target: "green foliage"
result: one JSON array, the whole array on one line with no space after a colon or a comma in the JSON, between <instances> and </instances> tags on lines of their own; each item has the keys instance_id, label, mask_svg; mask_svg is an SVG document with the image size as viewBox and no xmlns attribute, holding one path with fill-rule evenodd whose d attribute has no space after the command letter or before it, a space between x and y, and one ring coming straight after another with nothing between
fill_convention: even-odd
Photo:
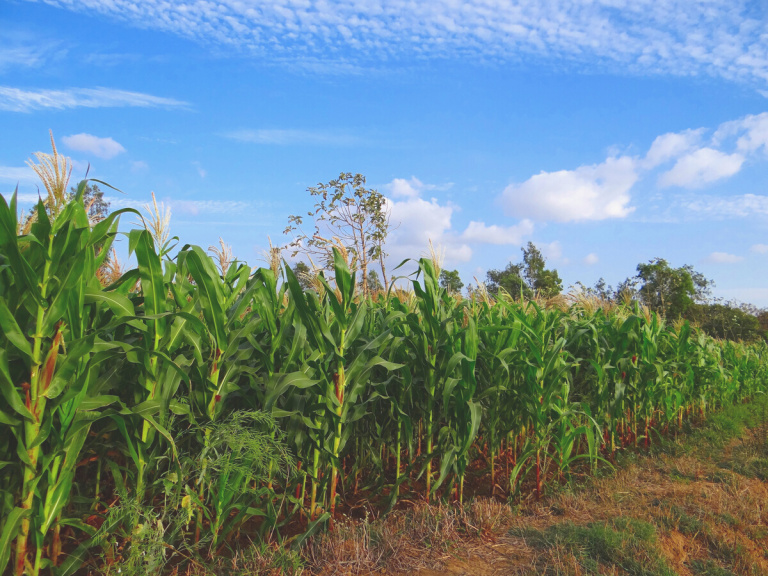
<instances>
[{"instance_id":1,"label":"green foliage","mask_svg":"<svg viewBox=\"0 0 768 576\"><path fill-rule=\"evenodd\" d=\"M375 270L371 270L368 274L368 288L371 294L375 294L383 290L384 288L379 278L378 274Z\"/></svg>"},{"instance_id":2,"label":"green foliage","mask_svg":"<svg viewBox=\"0 0 768 576\"><path fill-rule=\"evenodd\" d=\"M638 291L641 301L653 310L657 311L663 316L671 320L683 316L694 303L704 301L713 283L688 265L677 268L672 268L667 261L661 258L656 258L646 263L638 264L635 280L639 285Z\"/></svg>"},{"instance_id":3,"label":"green foliage","mask_svg":"<svg viewBox=\"0 0 768 576\"><path fill-rule=\"evenodd\" d=\"M315 200L314 208L305 215L312 219L313 232L305 232L302 228L305 216L293 215L289 217L289 224L283 232L294 236L290 244L293 256L302 253L318 259L326 270L331 271L334 265L333 247L344 249L351 258L352 268L360 268L362 291L365 296L369 295L368 278L368 267L371 262L384 256L384 246L389 229L389 218L386 208L386 199L380 192L365 187L366 179L362 174L342 173L336 179L308 188L308 192Z\"/></svg>"},{"instance_id":4,"label":"green foliage","mask_svg":"<svg viewBox=\"0 0 768 576\"><path fill-rule=\"evenodd\" d=\"M464 285L457 270L448 270L444 269L440 271L440 285L450 293L459 294L464 286Z\"/></svg>"},{"instance_id":5,"label":"green foliage","mask_svg":"<svg viewBox=\"0 0 768 576\"><path fill-rule=\"evenodd\" d=\"M562 282L556 270L546 269L546 260L540 251L532 242L528 242L527 246L522 248L524 262L516 264L510 262L504 270L488 270L487 275L487 286L489 291L494 294L502 290L515 299L524 298L530 298L534 295L549 298L558 294L562 291Z\"/></svg>"},{"instance_id":6,"label":"green foliage","mask_svg":"<svg viewBox=\"0 0 768 576\"><path fill-rule=\"evenodd\" d=\"M675 574L655 547L657 537L654 526L646 522L626 517L619 517L610 522L597 522L581 526L570 523L556 524L543 531L530 530L513 532L514 535L524 536L527 541L540 548L562 548L572 553L578 560L582 568L590 573L602 573L607 569L618 569L622 573L634 576L671 576Z\"/></svg>"},{"instance_id":7,"label":"green foliage","mask_svg":"<svg viewBox=\"0 0 768 576\"><path fill-rule=\"evenodd\" d=\"M529 298L533 295L532 291L523 277L523 265L519 264L514 264L510 262L503 270L498 270L492 269L487 272L486 285L491 294L498 295L502 290L514 299Z\"/></svg>"},{"instance_id":8,"label":"green foliage","mask_svg":"<svg viewBox=\"0 0 768 576\"><path fill-rule=\"evenodd\" d=\"M301 261L297 261L295 265L293 266L292 271L302 289L306 291L312 289L312 282L313 272L305 262Z\"/></svg>"},{"instance_id":9,"label":"green foliage","mask_svg":"<svg viewBox=\"0 0 768 576\"><path fill-rule=\"evenodd\" d=\"M762 339L766 333L761 330L760 321L756 316L737 307L717 303L713 304L692 304L685 313L685 317L695 323L709 335L717 338L750 342Z\"/></svg>"}]
</instances>

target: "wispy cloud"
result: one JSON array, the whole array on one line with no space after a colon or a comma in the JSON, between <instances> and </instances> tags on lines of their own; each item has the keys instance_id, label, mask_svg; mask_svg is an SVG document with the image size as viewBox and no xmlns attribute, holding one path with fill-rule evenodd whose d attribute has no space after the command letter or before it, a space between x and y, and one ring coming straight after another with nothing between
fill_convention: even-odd
<instances>
[{"instance_id":1,"label":"wispy cloud","mask_svg":"<svg viewBox=\"0 0 768 576\"><path fill-rule=\"evenodd\" d=\"M529 220L523 220L519 223L512 226L487 225L482 222L471 221L460 237L465 241L501 245L512 244L517 245L521 244L524 237L532 234L534 230L534 224Z\"/></svg>"},{"instance_id":2,"label":"wispy cloud","mask_svg":"<svg viewBox=\"0 0 768 576\"><path fill-rule=\"evenodd\" d=\"M434 0L414 3L410 0L348 0L341 2L275 2L268 0L219 0L215 2L135 0L45 0L49 4L81 12L102 14L141 27L166 31L198 41L236 47L271 61L307 62L320 69L327 61L355 69L357 65L373 62L380 64L406 58L443 58L457 56L474 60L503 62L530 58L564 60L599 68L614 68L643 74L706 75L764 83L768 80L768 43L760 13L752 9L752 0L709 0L701 3L688 0L613 0L605 3L588 0L463 0Z\"/></svg>"},{"instance_id":3,"label":"wispy cloud","mask_svg":"<svg viewBox=\"0 0 768 576\"><path fill-rule=\"evenodd\" d=\"M358 144L362 141L354 136L330 131L326 132L291 129L260 129L254 130L245 129L224 133L223 137L243 142L272 145L329 145L348 146Z\"/></svg>"},{"instance_id":4,"label":"wispy cloud","mask_svg":"<svg viewBox=\"0 0 768 576\"><path fill-rule=\"evenodd\" d=\"M0 73L15 68L39 68L57 61L65 57L69 50L60 42L43 37L36 33L30 33L13 26L4 26L0 33Z\"/></svg>"},{"instance_id":5,"label":"wispy cloud","mask_svg":"<svg viewBox=\"0 0 768 576\"><path fill-rule=\"evenodd\" d=\"M746 194L726 197L708 196L699 196L682 202L681 207L690 212L713 219L731 218L735 217L739 218L751 216L763 216L768 215L768 195Z\"/></svg>"},{"instance_id":6,"label":"wispy cloud","mask_svg":"<svg viewBox=\"0 0 768 576\"><path fill-rule=\"evenodd\" d=\"M28 166L16 167L0 166L0 180L15 182L23 182L27 183L36 181L37 177L33 171Z\"/></svg>"},{"instance_id":7,"label":"wispy cloud","mask_svg":"<svg viewBox=\"0 0 768 576\"><path fill-rule=\"evenodd\" d=\"M49 89L29 90L6 86L0 86L0 110L15 112L29 112L41 109L56 109L61 110L81 107L90 108L119 107L171 108L190 109L190 104L183 101L136 92L106 88L72 88L59 90Z\"/></svg>"},{"instance_id":8,"label":"wispy cloud","mask_svg":"<svg viewBox=\"0 0 768 576\"><path fill-rule=\"evenodd\" d=\"M414 176L409 179L401 178L394 178L390 183L386 184L383 188L387 195L396 198L416 198L420 196L425 192L434 191L443 191L448 190L453 187L453 183L449 182L441 185L429 184L423 182Z\"/></svg>"},{"instance_id":9,"label":"wispy cloud","mask_svg":"<svg viewBox=\"0 0 768 576\"><path fill-rule=\"evenodd\" d=\"M252 213L256 208L263 207L263 204L250 202L221 200L179 200L171 198L157 198L170 208L174 216L179 215L195 216L200 215L208 216L213 214L222 215L242 215ZM111 204L112 208L133 208L141 210L148 201L122 196L108 196L104 198Z\"/></svg>"},{"instance_id":10,"label":"wispy cloud","mask_svg":"<svg viewBox=\"0 0 768 576\"><path fill-rule=\"evenodd\" d=\"M125 148L111 137L99 137L89 134L82 133L63 137L62 140L67 147L75 151L85 152L102 159L110 159L120 154L125 152Z\"/></svg>"},{"instance_id":11,"label":"wispy cloud","mask_svg":"<svg viewBox=\"0 0 768 576\"><path fill-rule=\"evenodd\" d=\"M740 262L745 259L741 256L740 256L724 252L713 252L704 260L707 262L713 264L732 264Z\"/></svg>"}]
</instances>

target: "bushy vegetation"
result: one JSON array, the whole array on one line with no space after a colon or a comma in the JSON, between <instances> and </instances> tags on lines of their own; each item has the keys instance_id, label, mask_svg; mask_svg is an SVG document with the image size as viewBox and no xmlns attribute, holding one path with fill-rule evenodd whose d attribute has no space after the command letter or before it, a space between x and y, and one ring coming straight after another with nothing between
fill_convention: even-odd
<instances>
[{"instance_id":1,"label":"bushy vegetation","mask_svg":"<svg viewBox=\"0 0 768 576\"><path fill-rule=\"evenodd\" d=\"M284 264L256 270L237 262L220 266L198 246L185 245L172 257L169 241L143 227L126 234L138 265L109 280L99 274L115 237L121 210L92 225L83 200L88 183L82 182L76 195L52 213L41 201L26 231L18 228L16 197L0 201L0 562L0 571L35 574L50 568L57 574L71 574L96 555L107 565L121 561L138 573L159 572L169 563L190 565L237 547L242 536L274 541L293 534L297 544L335 516L348 496L360 490L390 509L404 493L462 501L470 463L483 463L473 480L495 494L543 493L548 485L566 480L580 461L593 468L626 445L649 445L653 434L675 429L717 407L740 402L765 389L767 347L712 339L683 321L670 324L640 304L602 306L587 297L568 306L490 296L479 290L468 300L449 289L433 259L420 259L411 289L364 296L345 250L333 249L332 273L303 282Z\"/></svg>"}]
</instances>

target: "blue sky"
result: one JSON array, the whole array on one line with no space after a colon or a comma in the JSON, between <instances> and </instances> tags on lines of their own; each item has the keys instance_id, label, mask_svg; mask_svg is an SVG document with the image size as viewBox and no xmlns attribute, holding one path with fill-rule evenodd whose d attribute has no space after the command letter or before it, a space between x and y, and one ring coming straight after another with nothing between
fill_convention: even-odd
<instances>
[{"instance_id":1,"label":"blue sky","mask_svg":"<svg viewBox=\"0 0 768 576\"><path fill-rule=\"evenodd\" d=\"M207 247L224 238L237 257L258 266L269 235L277 245L288 241L282 233L290 214L306 212L312 205L306 187L355 171L388 197L394 225L389 244L390 263L424 254L429 239L445 248L447 267L459 269L465 284L521 258L520 246L530 240L539 245L567 284L605 279L612 285L633 274L638 263L661 256L676 266L690 264L716 282L715 295L768 307L768 13L765 3L718 0L524 0L516 2L497 0L279 0L173 1L125 0L4 1L0 13L0 184L4 195L16 187L28 203L39 188L25 162L35 151L48 151L48 129L53 131L60 151L74 160L73 181L81 179L90 163L92 177L107 180L125 194L109 193L113 206L143 206L152 191L172 210L171 231L183 241Z\"/></svg>"}]
</instances>

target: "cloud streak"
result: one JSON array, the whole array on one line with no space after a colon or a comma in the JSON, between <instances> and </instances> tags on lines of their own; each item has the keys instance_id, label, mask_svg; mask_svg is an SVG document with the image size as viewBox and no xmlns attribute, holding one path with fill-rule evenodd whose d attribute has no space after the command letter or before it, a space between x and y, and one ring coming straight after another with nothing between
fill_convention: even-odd
<instances>
[{"instance_id":1,"label":"cloud streak","mask_svg":"<svg viewBox=\"0 0 768 576\"><path fill-rule=\"evenodd\" d=\"M110 159L120 154L125 152L125 148L111 137L99 137L84 133L62 137L63 142L69 148L81 152L85 152L102 159Z\"/></svg>"},{"instance_id":2,"label":"cloud streak","mask_svg":"<svg viewBox=\"0 0 768 576\"><path fill-rule=\"evenodd\" d=\"M37 177L33 171L27 166L18 167L0 166L0 180L6 181L30 183L37 181Z\"/></svg>"},{"instance_id":3,"label":"cloud streak","mask_svg":"<svg viewBox=\"0 0 768 576\"><path fill-rule=\"evenodd\" d=\"M327 1L220 0L215 2L136 0L45 0L48 4L79 12L101 14L137 27L160 30L201 42L235 47L269 61L288 62L322 70L327 62L335 69L356 69L361 63L370 65L412 58L430 59L456 57L495 63L528 59L563 60L603 69L612 68L626 72L691 76L703 74L764 85L768 79L768 39L764 34L764 24L748 0L710 0L701 3L688 0L613 0L605 3L588 0L463 0L434 0L414 3L410 0L349 0Z\"/></svg>"},{"instance_id":4,"label":"cloud streak","mask_svg":"<svg viewBox=\"0 0 768 576\"><path fill-rule=\"evenodd\" d=\"M226 138L242 142L259 144L288 146L293 145L327 145L348 146L360 143L360 139L354 136L332 132L312 131L292 129L259 129L255 130L243 129L222 134Z\"/></svg>"},{"instance_id":5,"label":"cloud streak","mask_svg":"<svg viewBox=\"0 0 768 576\"><path fill-rule=\"evenodd\" d=\"M734 264L742 261L745 259L741 256L740 256L724 252L713 252L704 260L707 262L713 264Z\"/></svg>"},{"instance_id":6,"label":"cloud streak","mask_svg":"<svg viewBox=\"0 0 768 576\"><path fill-rule=\"evenodd\" d=\"M43 109L63 110L77 108L101 108L128 107L176 109L190 109L190 104L183 101L136 92L99 87L94 88L42 89L29 90L8 86L0 86L0 111L17 112L30 112Z\"/></svg>"}]
</instances>

